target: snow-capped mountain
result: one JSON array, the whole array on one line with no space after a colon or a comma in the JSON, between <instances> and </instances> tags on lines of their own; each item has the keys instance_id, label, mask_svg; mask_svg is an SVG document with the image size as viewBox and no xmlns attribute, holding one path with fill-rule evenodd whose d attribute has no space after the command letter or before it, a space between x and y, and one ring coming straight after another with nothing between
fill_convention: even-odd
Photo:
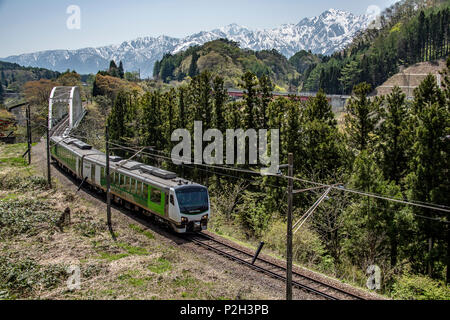
<instances>
[{"instance_id":1,"label":"snow-capped mountain","mask_svg":"<svg viewBox=\"0 0 450 320\"><path fill-rule=\"evenodd\" d=\"M286 24L273 29L253 30L246 27L233 24L209 31L203 31L180 39L166 36L154 37L145 37L123 42L119 45L113 45L95 48L87 48L76 50L52 50L7 57L0 60L17 63L26 66L41 67L63 72L68 69L75 70L80 74L94 73L108 68L110 60L123 61L124 67L127 71L141 71L141 77L151 77L154 63L162 58L165 53L174 53L184 50L193 45L200 45L216 39L223 38L239 42L241 48L248 48L254 50L268 50L275 49L289 58L300 50L310 50L314 53L329 54L341 49L351 42L357 32L367 27L371 21L370 16L365 15L357 16L345 11L331 9L323 12L320 16L302 19L298 24Z\"/></svg>"}]
</instances>

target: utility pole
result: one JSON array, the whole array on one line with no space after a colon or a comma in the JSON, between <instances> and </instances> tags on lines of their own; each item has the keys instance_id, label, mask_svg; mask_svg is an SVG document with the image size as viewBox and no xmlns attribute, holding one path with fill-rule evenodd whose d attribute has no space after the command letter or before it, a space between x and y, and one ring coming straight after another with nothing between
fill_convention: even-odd
<instances>
[{"instance_id":1,"label":"utility pole","mask_svg":"<svg viewBox=\"0 0 450 320\"><path fill-rule=\"evenodd\" d=\"M109 146L109 127L107 124L106 129L106 160L106 186L107 192L106 190L107 204L107 221L108 227L113 239L116 240L112 227L111 214L111 202L110 183L111 185L110 178L110 167Z\"/></svg>"},{"instance_id":2,"label":"utility pole","mask_svg":"<svg viewBox=\"0 0 450 320\"><path fill-rule=\"evenodd\" d=\"M50 155L50 149L49 130L49 118L47 115L46 137L47 139L46 145L47 153L47 175L48 185L51 189L52 188L51 179L50 162L51 162Z\"/></svg>"},{"instance_id":3,"label":"utility pole","mask_svg":"<svg viewBox=\"0 0 450 320\"><path fill-rule=\"evenodd\" d=\"M287 259L286 274L286 300L292 300L292 258L293 260L292 253L293 252L292 245L292 222L293 200L293 154L289 152L288 157L288 201L287 224L287 242L286 249L287 253L286 255Z\"/></svg>"},{"instance_id":4,"label":"utility pole","mask_svg":"<svg viewBox=\"0 0 450 320\"><path fill-rule=\"evenodd\" d=\"M26 115L27 123L26 121L27 129L27 133L28 155L28 163L30 166L31 162L31 146L32 142L31 131L31 126L30 124L31 120L31 116L30 107L28 103L26 111Z\"/></svg>"}]
</instances>

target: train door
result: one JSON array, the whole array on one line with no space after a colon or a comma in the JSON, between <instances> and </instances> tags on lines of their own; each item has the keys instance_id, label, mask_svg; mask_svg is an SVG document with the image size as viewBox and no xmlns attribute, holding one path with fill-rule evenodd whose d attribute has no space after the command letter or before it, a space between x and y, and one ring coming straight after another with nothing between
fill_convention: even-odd
<instances>
[{"instance_id":1,"label":"train door","mask_svg":"<svg viewBox=\"0 0 450 320\"><path fill-rule=\"evenodd\" d=\"M168 194L167 194L169 199L168 202L168 215L170 219L175 221L179 221L179 216L178 211L176 206L175 197L175 193L173 190L169 190Z\"/></svg>"},{"instance_id":2,"label":"train door","mask_svg":"<svg viewBox=\"0 0 450 320\"><path fill-rule=\"evenodd\" d=\"M82 177L83 179L87 177L89 180L91 177L91 173L92 167L91 163L90 163L85 160L83 162L83 173Z\"/></svg>"},{"instance_id":3,"label":"train door","mask_svg":"<svg viewBox=\"0 0 450 320\"><path fill-rule=\"evenodd\" d=\"M100 167L101 166L95 165L95 183L100 186L101 184L101 171Z\"/></svg>"},{"instance_id":4,"label":"train door","mask_svg":"<svg viewBox=\"0 0 450 320\"><path fill-rule=\"evenodd\" d=\"M81 158L77 157L76 158L76 164L75 171L78 176L79 176L83 175L81 173Z\"/></svg>"}]
</instances>

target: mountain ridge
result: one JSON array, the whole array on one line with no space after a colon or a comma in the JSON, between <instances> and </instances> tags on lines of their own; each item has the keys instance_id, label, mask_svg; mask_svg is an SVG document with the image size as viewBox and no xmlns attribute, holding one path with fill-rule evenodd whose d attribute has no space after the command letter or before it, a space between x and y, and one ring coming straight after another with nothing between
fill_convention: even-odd
<instances>
[{"instance_id":1,"label":"mountain ridge","mask_svg":"<svg viewBox=\"0 0 450 320\"><path fill-rule=\"evenodd\" d=\"M311 52L328 55L345 47L359 31L367 27L370 21L370 17L366 15L358 16L345 11L334 9L330 9L315 17L304 18L297 24L284 24L278 27L270 29L251 29L234 23L208 31L201 31L182 38L176 38L165 35L140 37L117 44L97 47L90 47L73 50L49 50L10 56L0 60L28 66L45 68L62 72L68 69L75 70L80 73L95 73L108 67L110 60L123 61L125 69L131 71L140 70L143 77L151 77L154 63L162 58L165 53L175 54L192 46L223 38L238 42L242 48L258 51L275 49L288 58L302 50L311 50Z\"/></svg>"}]
</instances>

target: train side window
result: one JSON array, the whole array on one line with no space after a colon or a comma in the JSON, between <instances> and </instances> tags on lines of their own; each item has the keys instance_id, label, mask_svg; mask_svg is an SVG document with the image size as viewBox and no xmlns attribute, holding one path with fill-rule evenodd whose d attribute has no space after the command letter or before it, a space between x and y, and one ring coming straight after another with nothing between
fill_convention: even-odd
<instances>
[{"instance_id":1,"label":"train side window","mask_svg":"<svg viewBox=\"0 0 450 320\"><path fill-rule=\"evenodd\" d=\"M135 193L135 179L134 179L130 177L129 186L129 192L131 193Z\"/></svg>"},{"instance_id":2,"label":"train side window","mask_svg":"<svg viewBox=\"0 0 450 320\"><path fill-rule=\"evenodd\" d=\"M172 195L170 195L170 203L173 205L175 205L174 200L174 196Z\"/></svg>"},{"instance_id":3,"label":"train side window","mask_svg":"<svg viewBox=\"0 0 450 320\"><path fill-rule=\"evenodd\" d=\"M130 177L126 176L125 179L125 184L124 189L129 192L131 190L130 185Z\"/></svg>"},{"instance_id":4,"label":"train side window","mask_svg":"<svg viewBox=\"0 0 450 320\"><path fill-rule=\"evenodd\" d=\"M105 179L105 168L101 167L101 179Z\"/></svg>"},{"instance_id":5,"label":"train side window","mask_svg":"<svg viewBox=\"0 0 450 320\"><path fill-rule=\"evenodd\" d=\"M144 183L143 186L143 193L142 197L145 199L149 198L148 197L148 185Z\"/></svg>"},{"instance_id":6,"label":"train side window","mask_svg":"<svg viewBox=\"0 0 450 320\"><path fill-rule=\"evenodd\" d=\"M136 194L140 197L142 197L142 182L138 181L137 184L137 189Z\"/></svg>"},{"instance_id":7,"label":"train side window","mask_svg":"<svg viewBox=\"0 0 450 320\"><path fill-rule=\"evenodd\" d=\"M96 166L97 165L93 164L91 166L91 181L95 181L95 174Z\"/></svg>"},{"instance_id":8,"label":"train side window","mask_svg":"<svg viewBox=\"0 0 450 320\"><path fill-rule=\"evenodd\" d=\"M157 204L161 204L161 191L157 189L153 188L152 187L150 199L153 203Z\"/></svg>"}]
</instances>

